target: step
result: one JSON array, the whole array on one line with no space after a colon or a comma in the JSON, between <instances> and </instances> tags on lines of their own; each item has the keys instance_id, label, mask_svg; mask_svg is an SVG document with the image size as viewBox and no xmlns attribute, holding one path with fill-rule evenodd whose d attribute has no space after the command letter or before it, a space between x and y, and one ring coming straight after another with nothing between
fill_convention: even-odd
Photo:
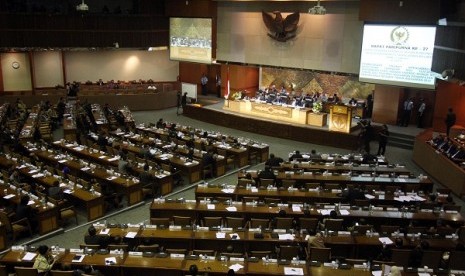
<instances>
[{"instance_id":1,"label":"step","mask_svg":"<svg viewBox=\"0 0 465 276\"><path fill-rule=\"evenodd\" d=\"M397 143L406 144L413 146L415 141L410 139L401 138L399 137L389 137L389 143L393 143L393 142Z\"/></svg>"},{"instance_id":2,"label":"step","mask_svg":"<svg viewBox=\"0 0 465 276\"><path fill-rule=\"evenodd\" d=\"M388 142L388 145L394 147L405 149L411 150L413 149L413 145L406 144L393 142Z\"/></svg>"}]
</instances>

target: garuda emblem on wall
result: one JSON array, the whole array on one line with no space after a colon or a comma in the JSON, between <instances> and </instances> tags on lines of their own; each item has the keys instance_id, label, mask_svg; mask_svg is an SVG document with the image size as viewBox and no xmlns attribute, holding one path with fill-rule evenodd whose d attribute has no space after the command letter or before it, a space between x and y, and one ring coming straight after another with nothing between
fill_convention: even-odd
<instances>
[{"instance_id":1,"label":"garuda emblem on wall","mask_svg":"<svg viewBox=\"0 0 465 276\"><path fill-rule=\"evenodd\" d=\"M296 12L289 15L284 19L279 11L275 11L271 13L269 13L262 11L263 20L266 26L269 31L268 36L276 40L281 42L285 42L290 39L296 37L295 31L297 30L297 26L300 18L300 13Z\"/></svg>"}]
</instances>

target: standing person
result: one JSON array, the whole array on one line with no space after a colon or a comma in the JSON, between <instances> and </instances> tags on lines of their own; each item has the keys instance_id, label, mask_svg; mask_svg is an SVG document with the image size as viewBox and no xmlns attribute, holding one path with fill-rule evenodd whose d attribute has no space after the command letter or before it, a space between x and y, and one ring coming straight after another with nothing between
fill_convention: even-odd
<instances>
[{"instance_id":1,"label":"standing person","mask_svg":"<svg viewBox=\"0 0 465 276\"><path fill-rule=\"evenodd\" d=\"M203 96L207 95L207 87L208 79L205 73L204 73L201 78L202 94Z\"/></svg>"},{"instance_id":2,"label":"standing person","mask_svg":"<svg viewBox=\"0 0 465 276\"><path fill-rule=\"evenodd\" d=\"M449 136L450 129L456 122L456 114L454 113L452 108L449 108L446 117L445 121L446 127L446 132L448 138Z\"/></svg>"},{"instance_id":3,"label":"standing person","mask_svg":"<svg viewBox=\"0 0 465 276\"><path fill-rule=\"evenodd\" d=\"M181 99L181 105L184 113L184 109L187 104L187 92L184 92L184 93Z\"/></svg>"},{"instance_id":4,"label":"standing person","mask_svg":"<svg viewBox=\"0 0 465 276\"><path fill-rule=\"evenodd\" d=\"M423 98L421 98L420 101L420 105L418 109L417 116L417 126L418 128L422 128L423 126L423 118L424 112L426 108L426 105Z\"/></svg>"},{"instance_id":5,"label":"standing person","mask_svg":"<svg viewBox=\"0 0 465 276\"><path fill-rule=\"evenodd\" d=\"M385 123L379 133L379 146L377 155L379 156L380 155L384 156L385 155L385 151L389 135L388 127Z\"/></svg>"},{"instance_id":6,"label":"standing person","mask_svg":"<svg viewBox=\"0 0 465 276\"><path fill-rule=\"evenodd\" d=\"M412 98L408 98L408 99L404 101L402 118L401 122L401 126L403 126L407 127L409 124L410 120L411 112L414 106L413 105L413 100Z\"/></svg>"},{"instance_id":7,"label":"standing person","mask_svg":"<svg viewBox=\"0 0 465 276\"><path fill-rule=\"evenodd\" d=\"M221 86L222 82L221 80L221 76L217 74L216 78L216 82L217 96L219 98L221 98Z\"/></svg>"},{"instance_id":8,"label":"standing person","mask_svg":"<svg viewBox=\"0 0 465 276\"><path fill-rule=\"evenodd\" d=\"M366 102L366 118L370 118L372 117L373 105L373 94L369 94L367 97Z\"/></svg>"},{"instance_id":9,"label":"standing person","mask_svg":"<svg viewBox=\"0 0 465 276\"><path fill-rule=\"evenodd\" d=\"M182 104L182 95L180 91L178 91L177 94L177 115L179 115L179 109L181 108Z\"/></svg>"}]
</instances>

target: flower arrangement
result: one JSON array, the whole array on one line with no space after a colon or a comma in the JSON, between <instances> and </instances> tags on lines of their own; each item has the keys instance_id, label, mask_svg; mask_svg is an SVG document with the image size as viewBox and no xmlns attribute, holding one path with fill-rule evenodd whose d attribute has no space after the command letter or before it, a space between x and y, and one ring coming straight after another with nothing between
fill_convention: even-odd
<instances>
[{"instance_id":1,"label":"flower arrangement","mask_svg":"<svg viewBox=\"0 0 465 276\"><path fill-rule=\"evenodd\" d=\"M315 114L316 113L322 112L321 111L323 107L321 102L316 102L314 103L313 104L312 110Z\"/></svg>"}]
</instances>

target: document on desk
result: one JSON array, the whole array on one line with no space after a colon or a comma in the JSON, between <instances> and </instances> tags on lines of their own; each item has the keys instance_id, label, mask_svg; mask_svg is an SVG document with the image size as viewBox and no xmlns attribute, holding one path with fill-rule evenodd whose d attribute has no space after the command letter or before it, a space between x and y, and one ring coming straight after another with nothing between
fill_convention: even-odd
<instances>
[{"instance_id":1,"label":"document on desk","mask_svg":"<svg viewBox=\"0 0 465 276\"><path fill-rule=\"evenodd\" d=\"M37 254L35 253L27 252L22 259L22 260L27 261L31 261L35 258Z\"/></svg>"},{"instance_id":2,"label":"document on desk","mask_svg":"<svg viewBox=\"0 0 465 276\"><path fill-rule=\"evenodd\" d=\"M231 269L232 269L236 272L243 268L244 266L240 264L235 264L233 265L232 265L228 268Z\"/></svg>"},{"instance_id":3,"label":"document on desk","mask_svg":"<svg viewBox=\"0 0 465 276\"><path fill-rule=\"evenodd\" d=\"M215 205L213 204L207 204L207 209L210 210L214 210L215 209Z\"/></svg>"},{"instance_id":4,"label":"document on desk","mask_svg":"<svg viewBox=\"0 0 465 276\"><path fill-rule=\"evenodd\" d=\"M286 267L284 267L284 274L287 275L304 275L304 273L303 268Z\"/></svg>"},{"instance_id":5,"label":"document on desk","mask_svg":"<svg viewBox=\"0 0 465 276\"><path fill-rule=\"evenodd\" d=\"M365 194L365 197L368 199L373 199L376 197L374 196L369 194Z\"/></svg>"},{"instance_id":6,"label":"document on desk","mask_svg":"<svg viewBox=\"0 0 465 276\"><path fill-rule=\"evenodd\" d=\"M390 238L386 237L380 237L379 240L381 243L388 245L393 244L393 242Z\"/></svg>"},{"instance_id":7,"label":"document on desk","mask_svg":"<svg viewBox=\"0 0 465 276\"><path fill-rule=\"evenodd\" d=\"M216 234L216 238L219 239L224 239L226 237L226 233L222 232L217 232Z\"/></svg>"},{"instance_id":8,"label":"document on desk","mask_svg":"<svg viewBox=\"0 0 465 276\"><path fill-rule=\"evenodd\" d=\"M135 238L137 234L137 232L128 232L125 237L128 238Z\"/></svg>"},{"instance_id":9,"label":"document on desk","mask_svg":"<svg viewBox=\"0 0 465 276\"><path fill-rule=\"evenodd\" d=\"M72 260L71 262L74 263L78 263L82 262L85 256L86 255L75 255Z\"/></svg>"},{"instance_id":10,"label":"document on desk","mask_svg":"<svg viewBox=\"0 0 465 276\"><path fill-rule=\"evenodd\" d=\"M226 210L230 212L236 212L237 211L237 207L231 206L233 207L227 207Z\"/></svg>"},{"instance_id":11,"label":"document on desk","mask_svg":"<svg viewBox=\"0 0 465 276\"><path fill-rule=\"evenodd\" d=\"M234 193L234 189L228 188L220 190L224 193L228 193L229 194Z\"/></svg>"},{"instance_id":12,"label":"document on desk","mask_svg":"<svg viewBox=\"0 0 465 276\"><path fill-rule=\"evenodd\" d=\"M278 235L279 239L280 240L294 240L294 236L291 234L280 234Z\"/></svg>"}]
</instances>

